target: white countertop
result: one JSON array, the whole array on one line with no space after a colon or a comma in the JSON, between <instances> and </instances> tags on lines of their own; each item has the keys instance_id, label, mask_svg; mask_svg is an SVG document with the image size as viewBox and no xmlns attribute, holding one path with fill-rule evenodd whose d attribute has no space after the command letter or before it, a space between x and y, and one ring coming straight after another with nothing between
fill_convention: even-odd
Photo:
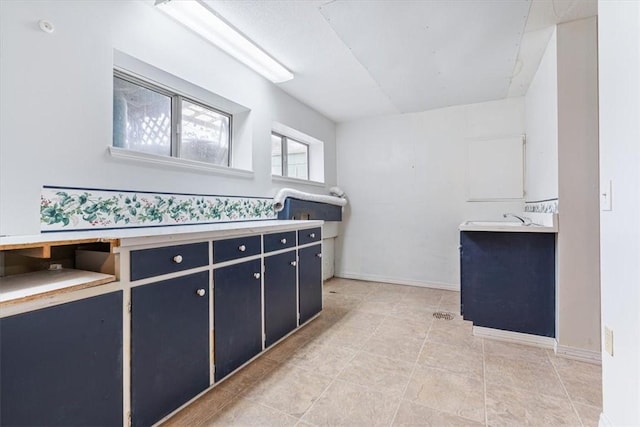
<instances>
[{"instance_id":1,"label":"white countertop","mask_svg":"<svg viewBox=\"0 0 640 427\"><path fill-rule=\"evenodd\" d=\"M269 232L293 230L303 228L321 227L325 221L315 220L267 220L265 221L248 221L199 225L167 226L106 230L73 231L65 232L52 232L29 235L5 236L0 238L0 250L2 246L19 245L25 245L89 239L96 239L104 241L120 240L120 246L134 246L142 244L150 244L163 241L180 241L214 237L217 238Z\"/></svg>"},{"instance_id":2,"label":"white countertop","mask_svg":"<svg viewBox=\"0 0 640 427\"><path fill-rule=\"evenodd\" d=\"M513 232L536 233L558 233L558 214L530 213L519 214L532 222L526 225L519 221L495 220L473 220L465 221L458 226L459 231L477 231L500 232Z\"/></svg>"}]
</instances>

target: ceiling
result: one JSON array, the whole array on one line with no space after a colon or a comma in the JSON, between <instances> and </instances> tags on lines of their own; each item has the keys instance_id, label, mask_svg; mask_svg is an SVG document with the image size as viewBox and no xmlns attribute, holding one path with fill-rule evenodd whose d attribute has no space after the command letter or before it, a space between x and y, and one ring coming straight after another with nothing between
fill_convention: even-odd
<instances>
[{"instance_id":1,"label":"ceiling","mask_svg":"<svg viewBox=\"0 0 640 427\"><path fill-rule=\"evenodd\" d=\"M210 7L294 73L294 79L277 85L286 92L339 123L372 116L416 112L453 105L467 104L524 95L537 68L555 24L595 15L597 11L597 0L326 0L204 0Z\"/></svg>"}]
</instances>

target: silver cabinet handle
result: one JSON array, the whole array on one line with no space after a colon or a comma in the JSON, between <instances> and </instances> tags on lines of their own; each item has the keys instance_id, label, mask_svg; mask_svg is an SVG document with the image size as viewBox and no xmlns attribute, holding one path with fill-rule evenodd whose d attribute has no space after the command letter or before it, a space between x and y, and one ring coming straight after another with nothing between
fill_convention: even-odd
<instances>
[{"instance_id":1,"label":"silver cabinet handle","mask_svg":"<svg viewBox=\"0 0 640 427\"><path fill-rule=\"evenodd\" d=\"M290 265L295 267L296 265L297 267L297 263L296 261L292 261L291 260Z\"/></svg>"},{"instance_id":2,"label":"silver cabinet handle","mask_svg":"<svg viewBox=\"0 0 640 427\"><path fill-rule=\"evenodd\" d=\"M199 289L196 292L198 296L202 297L204 296L206 292L205 289L201 289L203 288Z\"/></svg>"},{"instance_id":3,"label":"silver cabinet handle","mask_svg":"<svg viewBox=\"0 0 640 427\"><path fill-rule=\"evenodd\" d=\"M287 242L286 238L284 238L279 241L283 244L286 244Z\"/></svg>"},{"instance_id":4,"label":"silver cabinet handle","mask_svg":"<svg viewBox=\"0 0 640 427\"><path fill-rule=\"evenodd\" d=\"M314 237L315 239L315 233L311 233L309 236L313 239Z\"/></svg>"},{"instance_id":5,"label":"silver cabinet handle","mask_svg":"<svg viewBox=\"0 0 640 427\"><path fill-rule=\"evenodd\" d=\"M255 279L260 279L261 275L260 273L254 273L253 275Z\"/></svg>"},{"instance_id":6,"label":"silver cabinet handle","mask_svg":"<svg viewBox=\"0 0 640 427\"><path fill-rule=\"evenodd\" d=\"M181 255L177 255L173 257L173 262L177 264L179 264L183 261L183 257Z\"/></svg>"},{"instance_id":7,"label":"silver cabinet handle","mask_svg":"<svg viewBox=\"0 0 640 427\"><path fill-rule=\"evenodd\" d=\"M242 252L246 251L246 246L244 245L240 245L238 248L238 250Z\"/></svg>"},{"instance_id":8,"label":"silver cabinet handle","mask_svg":"<svg viewBox=\"0 0 640 427\"><path fill-rule=\"evenodd\" d=\"M315 255L319 258L322 258L322 253L319 253Z\"/></svg>"}]
</instances>

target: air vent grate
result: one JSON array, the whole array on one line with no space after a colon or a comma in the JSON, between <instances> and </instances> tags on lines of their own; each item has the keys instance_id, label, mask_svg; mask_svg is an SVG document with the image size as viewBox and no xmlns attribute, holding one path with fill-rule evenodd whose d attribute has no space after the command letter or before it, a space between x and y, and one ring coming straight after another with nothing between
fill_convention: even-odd
<instances>
[{"instance_id":1,"label":"air vent grate","mask_svg":"<svg viewBox=\"0 0 640 427\"><path fill-rule=\"evenodd\" d=\"M433 312L433 317L437 319L446 320L453 320L454 318L454 314L449 312L439 311L434 313Z\"/></svg>"}]
</instances>

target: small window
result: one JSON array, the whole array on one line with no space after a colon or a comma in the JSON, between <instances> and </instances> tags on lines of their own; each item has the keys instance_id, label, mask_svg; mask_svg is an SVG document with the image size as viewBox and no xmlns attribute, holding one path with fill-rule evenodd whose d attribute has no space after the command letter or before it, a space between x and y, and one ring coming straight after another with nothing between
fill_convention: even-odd
<instances>
[{"instance_id":1,"label":"small window","mask_svg":"<svg viewBox=\"0 0 640 427\"><path fill-rule=\"evenodd\" d=\"M272 174L281 176L309 180L309 145L286 136L273 132L272 135Z\"/></svg>"},{"instance_id":2,"label":"small window","mask_svg":"<svg viewBox=\"0 0 640 427\"><path fill-rule=\"evenodd\" d=\"M135 151L165 156L169 156L204 162L215 165L230 166L231 124L232 118L230 114L223 112L162 87L157 86L133 76L117 71L114 74L114 105L113 146Z\"/></svg>"}]
</instances>

